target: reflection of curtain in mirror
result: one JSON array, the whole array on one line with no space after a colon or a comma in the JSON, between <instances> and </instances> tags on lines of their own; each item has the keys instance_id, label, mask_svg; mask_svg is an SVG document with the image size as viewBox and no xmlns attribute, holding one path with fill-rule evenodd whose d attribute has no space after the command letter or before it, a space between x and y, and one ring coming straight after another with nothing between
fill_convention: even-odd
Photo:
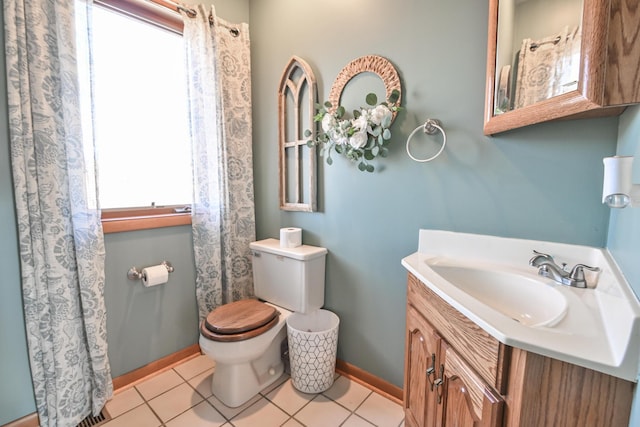
<instances>
[{"instance_id":1,"label":"reflection of curtain in mirror","mask_svg":"<svg viewBox=\"0 0 640 427\"><path fill-rule=\"evenodd\" d=\"M560 33L538 40L524 39L519 54L517 75L515 108L527 106L548 98L576 89L579 74L581 34L579 26L569 31L566 27Z\"/></svg>"}]
</instances>

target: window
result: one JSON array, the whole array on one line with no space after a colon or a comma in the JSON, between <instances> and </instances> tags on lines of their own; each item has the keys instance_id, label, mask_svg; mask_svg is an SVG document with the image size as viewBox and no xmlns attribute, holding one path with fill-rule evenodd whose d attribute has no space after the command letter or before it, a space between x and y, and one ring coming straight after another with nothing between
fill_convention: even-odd
<instances>
[{"instance_id":1,"label":"window","mask_svg":"<svg viewBox=\"0 0 640 427\"><path fill-rule=\"evenodd\" d=\"M92 54L94 83L94 130L97 158L99 203L103 211L104 233L190 223L188 210L176 211L177 207L183 208L191 203L192 190L191 157L188 128L188 108L186 75L181 30L156 17L168 13L153 5L144 4L135 0L102 0L92 11Z\"/></svg>"}]
</instances>

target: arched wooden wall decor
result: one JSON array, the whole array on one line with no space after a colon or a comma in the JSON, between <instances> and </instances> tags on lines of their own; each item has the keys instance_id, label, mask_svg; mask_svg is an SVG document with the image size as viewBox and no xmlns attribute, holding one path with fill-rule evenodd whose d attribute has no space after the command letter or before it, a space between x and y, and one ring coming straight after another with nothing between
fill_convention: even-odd
<instances>
[{"instance_id":1,"label":"arched wooden wall decor","mask_svg":"<svg viewBox=\"0 0 640 427\"><path fill-rule=\"evenodd\" d=\"M331 88L329 96L329 101L332 105L332 112L340 105L341 95L347 83L358 74L365 72L370 72L379 76L385 85L386 97L385 101L389 99L394 90L398 91L399 96L396 104L401 106L401 84L399 76L395 68L391 62L385 58L377 55L366 55L353 60L343 68L335 79ZM393 119L395 119L397 112L393 112Z\"/></svg>"},{"instance_id":2,"label":"arched wooden wall decor","mask_svg":"<svg viewBox=\"0 0 640 427\"><path fill-rule=\"evenodd\" d=\"M285 68L280 81L278 93L279 141L280 199L280 210L313 212L317 210L316 148L307 146L307 140L316 139L317 127L313 120L317 101L317 84L313 71L307 63L297 56L293 56ZM311 131L311 136L305 138L304 133L307 129Z\"/></svg>"}]
</instances>

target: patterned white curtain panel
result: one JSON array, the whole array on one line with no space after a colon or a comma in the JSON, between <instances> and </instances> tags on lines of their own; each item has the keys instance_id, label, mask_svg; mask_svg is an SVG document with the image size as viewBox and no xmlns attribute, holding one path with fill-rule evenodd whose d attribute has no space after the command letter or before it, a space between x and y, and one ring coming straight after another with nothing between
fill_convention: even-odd
<instances>
[{"instance_id":1,"label":"patterned white curtain panel","mask_svg":"<svg viewBox=\"0 0 640 427\"><path fill-rule=\"evenodd\" d=\"M196 293L201 321L214 307L253 295L250 242L255 240L255 229L253 183L251 93L249 28L247 24L231 24L216 16L214 8L208 9L202 5L196 8L196 17L183 12L185 41L189 81L190 121L194 182L194 195L192 211L193 240L196 269Z\"/></svg>"},{"instance_id":2,"label":"patterned white curtain panel","mask_svg":"<svg viewBox=\"0 0 640 427\"><path fill-rule=\"evenodd\" d=\"M581 28L577 27L570 29L566 26L560 33L538 40L523 39L518 58L515 107L520 108L576 89L579 76L581 36Z\"/></svg>"},{"instance_id":3,"label":"patterned white curtain panel","mask_svg":"<svg viewBox=\"0 0 640 427\"><path fill-rule=\"evenodd\" d=\"M113 391L107 353L104 289L104 244L99 212L95 203L95 186L92 157L83 143L84 134L90 132L91 115L83 116L77 60L88 60L88 56L78 52L78 46L86 48L88 43L76 44L75 19L86 15L85 3L64 0L13 0L3 2L4 8L8 93L10 148L20 246L20 255L24 308L30 363L38 414L42 426L74 426L90 414L98 414Z\"/></svg>"}]
</instances>

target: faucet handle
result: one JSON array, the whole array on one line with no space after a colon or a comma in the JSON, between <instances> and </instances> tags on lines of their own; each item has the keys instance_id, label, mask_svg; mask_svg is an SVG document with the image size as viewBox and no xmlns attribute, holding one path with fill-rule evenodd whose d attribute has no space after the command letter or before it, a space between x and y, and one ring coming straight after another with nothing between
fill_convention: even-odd
<instances>
[{"instance_id":1,"label":"faucet handle","mask_svg":"<svg viewBox=\"0 0 640 427\"><path fill-rule=\"evenodd\" d=\"M536 250L532 250L535 256L530 259L529 264L530 265L536 267L540 266L544 261L549 261L553 262L553 256L540 252Z\"/></svg>"},{"instance_id":2,"label":"faucet handle","mask_svg":"<svg viewBox=\"0 0 640 427\"><path fill-rule=\"evenodd\" d=\"M577 264L572 269L569 278L577 282L585 282L584 270L585 268L591 271L597 272L601 271L599 267L593 267L583 264Z\"/></svg>"}]
</instances>

